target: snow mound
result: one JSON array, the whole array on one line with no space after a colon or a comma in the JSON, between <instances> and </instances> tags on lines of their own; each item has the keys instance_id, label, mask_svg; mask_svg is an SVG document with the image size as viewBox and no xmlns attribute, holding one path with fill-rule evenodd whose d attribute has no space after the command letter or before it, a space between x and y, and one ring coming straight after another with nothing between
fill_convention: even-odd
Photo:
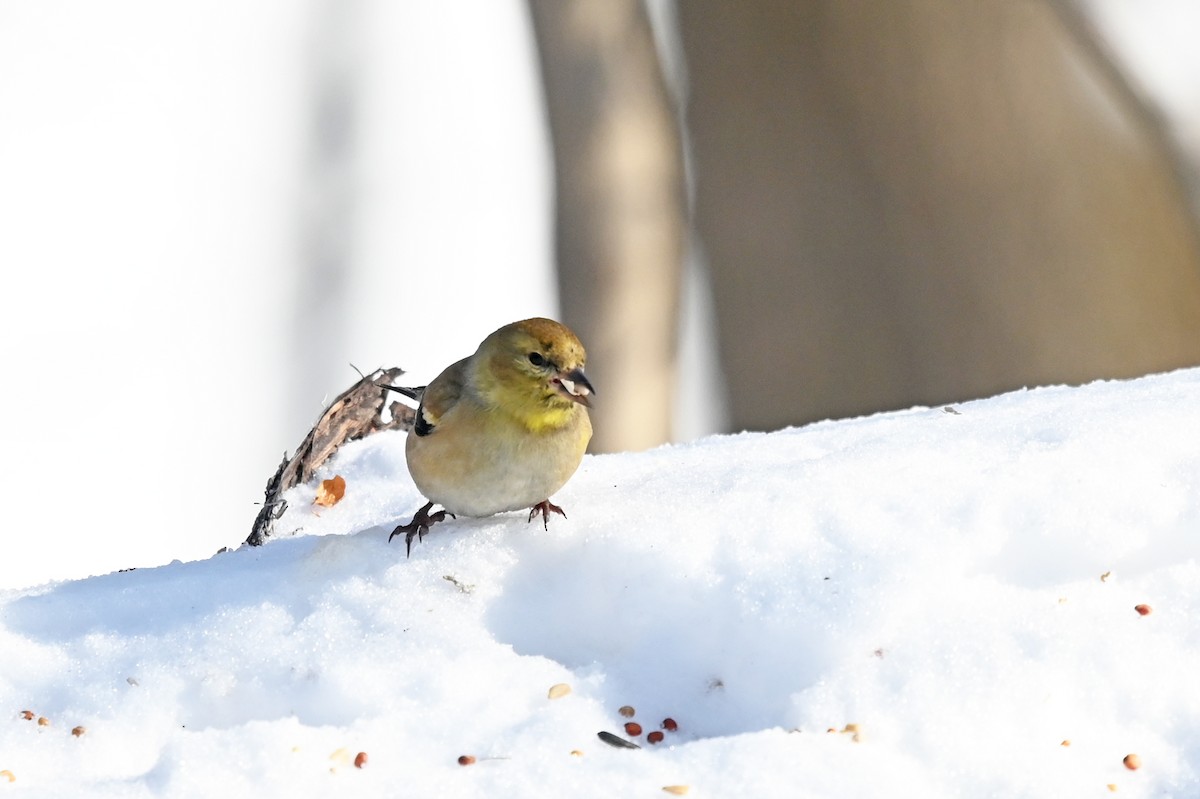
<instances>
[{"instance_id":1,"label":"snow mound","mask_svg":"<svg viewBox=\"0 0 1200 799\"><path fill-rule=\"evenodd\" d=\"M570 518L552 518L548 532L519 514L438 524L408 559L387 533L422 503L403 466L403 434L386 433L346 446L323 470L346 478L346 496L335 507L314 511L312 487L295 488L277 530L296 534L208 559L0 593L0 764L30 796L187 796L242 793L269 796L656 796L664 785L688 785L694 796L1100 796L1113 784L1123 796L1200 795L1200 693L1192 689L1200 656L1200 403L1200 369L1129 381L1023 391L945 408L924 408L761 434L728 435L642 453L590 457L556 499ZM602 729L636 741L641 750L614 749L596 737ZM627 734L618 707L633 706L644 734ZM646 739L669 716L680 726L657 745ZM558 682L573 688L564 698L547 698ZM1131 752L1143 761L1136 771L1121 762ZM204 514L200 488L191 513Z\"/></svg>"}]
</instances>

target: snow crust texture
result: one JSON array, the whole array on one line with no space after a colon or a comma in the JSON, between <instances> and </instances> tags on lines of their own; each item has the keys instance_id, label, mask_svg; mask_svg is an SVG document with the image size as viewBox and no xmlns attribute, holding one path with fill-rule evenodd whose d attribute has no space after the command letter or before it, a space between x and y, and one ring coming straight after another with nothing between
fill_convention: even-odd
<instances>
[{"instance_id":1,"label":"snow crust texture","mask_svg":"<svg viewBox=\"0 0 1200 799\"><path fill-rule=\"evenodd\" d=\"M439 524L406 560L403 543L386 537L422 503L403 465L403 433L386 433L346 446L324 469L347 480L345 499L315 513L312 486L294 489L279 529L296 535L208 559L0 593L0 773L0 790L27 796L663 796L662 787L688 785L690 796L933 797L1200 796L1200 546L1200 369L1131 381L1023 391L946 408L924 408L773 432L717 437L642 453L590 457L555 500L568 512L545 531L519 513ZM602 729L636 741L641 750L615 749L596 737ZM629 705L644 733L628 735L618 708ZM679 723L658 745L646 739L668 716ZM190 514L203 515L207 487L197 486ZM550 700L549 688L562 682L572 691ZM97 510L96 526L120 529Z\"/></svg>"}]
</instances>

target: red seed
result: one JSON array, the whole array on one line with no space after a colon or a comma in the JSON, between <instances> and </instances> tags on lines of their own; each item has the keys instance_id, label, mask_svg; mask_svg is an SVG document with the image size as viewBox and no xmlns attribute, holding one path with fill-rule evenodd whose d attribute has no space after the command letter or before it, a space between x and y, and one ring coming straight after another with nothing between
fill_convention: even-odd
<instances>
[{"instance_id":1,"label":"red seed","mask_svg":"<svg viewBox=\"0 0 1200 799\"><path fill-rule=\"evenodd\" d=\"M476 758L471 755L463 755L459 757L457 762L462 766L466 766L476 763Z\"/></svg>"},{"instance_id":2,"label":"red seed","mask_svg":"<svg viewBox=\"0 0 1200 799\"><path fill-rule=\"evenodd\" d=\"M634 737L640 736L642 733L642 728L640 724L631 721L625 724L624 728L627 734Z\"/></svg>"},{"instance_id":3,"label":"red seed","mask_svg":"<svg viewBox=\"0 0 1200 799\"><path fill-rule=\"evenodd\" d=\"M662 721L661 727L668 731L677 731L678 727L677 722L672 718L667 718Z\"/></svg>"},{"instance_id":4,"label":"red seed","mask_svg":"<svg viewBox=\"0 0 1200 799\"><path fill-rule=\"evenodd\" d=\"M647 741L652 744L658 744L664 740L664 736L663 732L655 730L647 734Z\"/></svg>"},{"instance_id":5,"label":"red seed","mask_svg":"<svg viewBox=\"0 0 1200 799\"><path fill-rule=\"evenodd\" d=\"M1144 616L1149 615L1152 611L1152 607L1146 604L1140 604L1135 606L1135 611L1140 615Z\"/></svg>"},{"instance_id":6,"label":"red seed","mask_svg":"<svg viewBox=\"0 0 1200 799\"><path fill-rule=\"evenodd\" d=\"M368 756L366 752L359 752L356 756L354 760L354 766L359 769L363 768L366 764L368 760Z\"/></svg>"},{"instance_id":7,"label":"red seed","mask_svg":"<svg viewBox=\"0 0 1200 799\"><path fill-rule=\"evenodd\" d=\"M1136 770L1140 768L1142 764L1140 756L1132 753L1125 756L1123 762L1126 768L1130 770Z\"/></svg>"}]
</instances>

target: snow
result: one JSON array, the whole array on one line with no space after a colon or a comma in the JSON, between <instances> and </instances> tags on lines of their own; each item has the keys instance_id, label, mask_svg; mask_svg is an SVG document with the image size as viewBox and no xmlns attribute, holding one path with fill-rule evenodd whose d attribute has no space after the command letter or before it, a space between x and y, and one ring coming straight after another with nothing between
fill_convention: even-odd
<instances>
[{"instance_id":1,"label":"snow","mask_svg":"<svg viewBox=\"0 0 1200 799\"><path fill-rule=\"evenodd\" d=\"M296 535L194 561L0 593L0 764L25 796L665 796L663 786L690 785L689 796L1107 796L1194 796L1200 793L1200 693L1193 688L1200 659L1200 573L1196 544L1200 518L1200 369L1135 380L1029 390L943 408L923 408L772 432L716 437L641 453L589 457L556 499L568 512L545 529L518 513L438 524L408 559L387 533L422 503L403 466L403 433L384 433L344 447L323 471L346 478L346 496L337 506L313 512L313 486L294 489L278 531ZM631 705L647 733L672 716L680 729L636 751L613 748L596 737L603 730L623 735L622 705ZM192 512L202 512L210 487L193 486ZM573 690L556 700L547 691L561 682ZM47 727L19 715L25 708L49 720ZM1132 752L1144 763L1134 772L1121 763Z\"/></svg>"}]
</instances>

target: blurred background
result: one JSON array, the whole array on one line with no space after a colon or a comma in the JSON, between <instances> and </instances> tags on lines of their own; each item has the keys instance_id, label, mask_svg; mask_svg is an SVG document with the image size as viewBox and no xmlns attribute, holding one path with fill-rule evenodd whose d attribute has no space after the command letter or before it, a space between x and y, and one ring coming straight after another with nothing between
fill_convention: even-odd
<instances>
[{"instance_id":1,"label":"blurred background","mask_svg":"<svg viewBox=\"0 0 1200 799\"><path fill-rule=\"evenodd\" d=\"M456 4L329 0L165 4L151 0L0 0L0 262L4 277L2 340L6 556L0 559L0 588L204 557L246 538L267 478L359 368L403 366L420 385L502 323L537 314L561 318L582 336L599 396L593 452L635 450L718 432L779 427L898 408L959 401L1026 386L1126 377L1200 364L1200 47L1200 7L1191 0L761 0L464 0Z\"/></svg>"}]
</instances>

